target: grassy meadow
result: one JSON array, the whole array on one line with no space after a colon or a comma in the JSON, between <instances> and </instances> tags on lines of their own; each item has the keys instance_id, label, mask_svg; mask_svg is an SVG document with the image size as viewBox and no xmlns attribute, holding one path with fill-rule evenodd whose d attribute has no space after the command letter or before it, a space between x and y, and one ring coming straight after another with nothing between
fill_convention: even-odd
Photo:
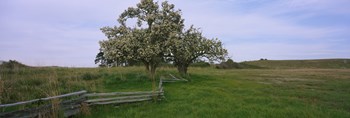
<instances>
[{"instance_id":1,"label":"grassy meadow","mask_svg":"<svg viewBox=\"0 0 350 118\"><path fill-rule=\"evenodd\" d=\"M99 117L103 118L126 117L201 117L207 118L216 117L313 117L317 118L322 117L342 117L346 118L350 117L350 69L312 69L308 68L290 69L238 69L224 70L211 68L189 68L189 74L186 78L190 82L164 83L165 99L161 101L124 104L117 107L113 105L95 106L90 108L89 113L80 115L75 117L85 117L92 118ZM39 68L28 67L30 68L0 69L1 78L0 81L1 104L27 100L36 98L45 97L81 90L86 90L90 92L134 91L147 91L152 90L152 83L143 67L94 68L57 68L53 67ZM169 78L168 74L171 73L178 76L177 72L175 68L159 68L157 72L157 78ZM1 109L3 112L7 109Z\"/></svg>"},{"instance_id":2,"label":"grassy meadow","mask_svg":"<svg viewBox=\"0 0 350 118\"><path fill-rule=\"evenodd\" d=\"M267 60L251 61L243 62L240 64L245 65L249 65L255 67L265 68L272 69L298 69L303 68L303 69L307 68L312 69L321 69L319 68L326 69L350 69L350 59L316 59L312 60Z\"/></svg>"}]
</instances>

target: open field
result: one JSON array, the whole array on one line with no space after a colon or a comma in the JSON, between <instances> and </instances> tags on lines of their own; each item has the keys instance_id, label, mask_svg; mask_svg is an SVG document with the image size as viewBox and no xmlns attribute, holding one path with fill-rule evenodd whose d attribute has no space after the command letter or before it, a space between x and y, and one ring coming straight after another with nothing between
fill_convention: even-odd
<instances>
[{"instance_id":1,"label":"open field","mask_svg":"<svg viewBox=\"0 0 350 118\"><path fill-rule=\"evenodd\" d=\"M165 84L165 92L166 100L156 103L144 103L128 105L123 105L119 108L115 108L111 106L93 108L92 117L102 116L111 117L115 116L126 117L218 117L350 117L350 80L350 70L309 69L273 70L223 70L192 68L190 73L192 73L190 77L191 82L185 83L173 83ZM168 71L174 72L172 69Z\"/></svg>"},{"instance_id":2,"label":"open field","mask_svg":"<svg viewBox=\"0 0 350 118\"><path fill-rule=\"evenodd\" d=\"M117 107L111 105L90 107L90 115L80 115L76 117L183 117L338 117L350 117L350 69L250 69L222 70L211 68L189 68L190 75L186 78L191 82L165 83L164 86L166 99L159 102L146 102L121 105ZM34 98L45 97L84 89L91 92L132 91L152 90L151 82L148 78L143 67L128 67L126 68L24 68L20 68L12 71L4 69L0 70L1 74L1 103L7 103L32 99ZM168 73L177 74L175 68L160 68L157 73L158 78L161 77L167 78Z\"/></svg>"},{"instance_id":3,"label":"open field","mask_svg":"<svg viewBox=\"0 0 350 118\"><path fill-rule=\"evenodd\" d=\"M312 60L267 60L251 61L243 62L240 64L247 65L263 68L276 69L298 69L302 68L317 69L321 69L319 68L326 69L349 69L350 67L350 59L316 59Z\"/></svg>"}]
</instances>

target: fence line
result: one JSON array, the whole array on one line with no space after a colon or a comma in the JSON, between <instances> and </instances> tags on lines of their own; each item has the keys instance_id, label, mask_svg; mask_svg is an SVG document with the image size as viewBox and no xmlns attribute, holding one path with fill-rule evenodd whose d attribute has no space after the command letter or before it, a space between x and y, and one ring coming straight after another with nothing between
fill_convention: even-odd
<instances>
[{"instance_id":1,"label":"fence line","mask_svg":"<svg viewBox=\"0 0 350 118\"><path fill-rule=\"evenodd\" d=\"M155 93L152 91L140 91L138 92L118 92L104 93L95 93L85 94L85 96L89 97L93 97L97 96L101 97L103 96L107 96L122 95L140 95L144 94ZM157 93L159 93L159 91L155 92Z\"/></svg>"},{"instance_id":2,"label":"fence line","mask_svg":"<svg viewBox=\"0 0 350 118\"><path fill-rule=\"evenodd\" d=\"M84 102L88 103L89 105L93 105L112 104L116 104L125 103L136 102L152 100L154 98L156 98L160 100L163 95L163 91L148 91L146 92L121 92L107 93L103 93L87 94L87 96L92 97L99 97L97 98L88 98L90 99Z\"/></svg>"},{"instance_id":3,"label":"fence line","mask_svg":"<svg viewBox=\"0 0 350 118\"><path fill-rule=\"evenodd\" d=\"M86 101L86 97L82 95L88 92L84 90L82 91L81 91L55 96L44 98L37 99L8 104L2 104L1 103L0 108L4 108L17 106L22 105L29 105L34 103L38 103L38 106L36 107L29 108L18 110L0 113L0 117L10 118L27 117L27 118L36 117L49 114L49 113L54 112L56 112L51 109L53 108L57 105L59 109L63 111L63 116L68 117L74 115L80 112L81 104L84 101ZM51 100L67 97L71 97L72 96L79 96L76 98L74 98L60 102L58 104L48 103L40 105L40 103Z\"/></svg>"},{"instance_id":4,"label":"fence line","mask_svg":"<svg viewBox=\"0 0 350 118\"><path fill-rule=\"evenodd\" d=\"M25 101L15 103L7 104L0 104L0 108L14 106L27 104L41 101L47 101L53 99L67 97L76 95L80 95L85 93L88 91L83 90L81 91L75 92L61 95L57 96L50 97L37 99Z\"/></svg>"},{"instance_id":5,"label":"fence line","mask_svg":"<svg viewBox=\"0 0 350 118\"><path fill-rule=\"evenodd\" d=\"M149 91L127 92L121 92L99 93L88 93L84 90L65 94L56 96L31 100L19 102L7 104L0 104L0 108L4 109L8 107L13 107L21 105L26 105L36 103L40 103L51 100L69 97L73 96L77 96L79 97L69 99L58 103L59 109L63 111L63 116L67 117L78 114L83 104L85 103L89 105L118 104L136 102L147 101L152 100L160 100L164 98L163 82L167 82L188 81L188 80L180 78L180 80L171 74L168 74L173 78L169 79L160 79L157 91ZM0 113L0 117L12 118L23 117L31 118L32 117L39 117L43 114L47 114L54 111L51 110L55 105L51 103L47 103L40 106L13 111L3 112Z\"/></svg>"},{"instance_id":6,"label":"fence line","mask_svg":"<svg viewBox=\"0 0 350 118\"><path fill-rule=\"evenodd\" d=\"M170 79L163 80L163 82L173 82L184 81L188 82L188 80L181 78L176 78L174 75L170 74L168 75L172 78Z\"/></svg>"},{"instance_id":7,"label":"fence line","mask_svg":"<svg viewBox=\"0 0 350 118\"><path fill-rule=\"evenodd\" d=\"M154 101L155 99L162 100L160 99L164 98L164 93L162 85L163 81L164 80L160 79L158 89L157 91L147 91L129 92L120 92L102 93L94 93L86 94L84 95L90 98L86 101L84 101L90 105L95 105L114 104L128 103L135 102L148 101L153 99Z\"/></svg>"}]
</instances>

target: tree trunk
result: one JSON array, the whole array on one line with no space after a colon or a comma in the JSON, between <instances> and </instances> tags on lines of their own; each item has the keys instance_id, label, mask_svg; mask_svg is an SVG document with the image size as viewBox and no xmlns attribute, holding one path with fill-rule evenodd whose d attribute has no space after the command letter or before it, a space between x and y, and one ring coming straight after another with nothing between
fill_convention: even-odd
<instances>
[{"instance_id":1,"label":"tree trunk","mask_svg":"<svg viewBox=\"0 0 350 118\"><path fill-rule=\"evenodd\" d=\"M157 98L155 94L156 94L156 84L155 77L156 69L157 65L153 63L151 63L150 67L150 71L152 82L153 97L153 99L155 102Z\"/></svg>"},{"instance_id":2,"label":"tree trunk","mask_svg":"<svg viewBox=\"0 0 350 118\"><path fill-rule=\"evenodd\" d=\"M152 80L153 79L155 78L156 66L152 65L151 64L150 72Z\"/></svg>"},{"instance_id":3,"label":"tree trunk","mask_svg":"<svg viewBox=\"0 0 350 118\"><path fill-rule=\"evenodd\" d=\"M150 64L147 62L143 62L146 68L146 71L147 73L150 72L150 66L149 68Z\"/></svg>"},{"instance_id":4,"label":"tree trunk","mask_svg":"<svg viewBox=\"0 0 350 118\"><path fill-rule=\"evenodd\" d=\"M178 67L177 68L180 74L183 75L187 75L188 64L180 64L176 66Z\"/></svg>"}]
</instances>

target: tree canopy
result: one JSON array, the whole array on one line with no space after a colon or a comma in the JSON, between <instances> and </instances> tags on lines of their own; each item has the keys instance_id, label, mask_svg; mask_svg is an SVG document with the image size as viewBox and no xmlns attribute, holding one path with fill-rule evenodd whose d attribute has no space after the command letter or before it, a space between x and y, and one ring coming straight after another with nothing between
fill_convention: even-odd
<instances>
[{"instance_id":1,"label":"tree canopy","mask_svg":"<svg viewBox=\"0 0 350 118\"><path fill-rule=\"evenodd\" d=\"M187 69L189 65L199 58L207 58L207 59L212 61L217 60L224 60L227 54L227 50L223 48L222 43L221 41L216 38L212 39L209 39L205 37L203 37L201 32L197 29L192 26L189 29L181 33L171 40L173 45L169 46L171 47L172 60L173 59L175 66L177 66L178 71L182 74L187 74Z\"/></svg>"},{"instance_id":2,"label":"tree canopy","mask_svg":"<svg viewBox=\"0 0 350 118\"><path fill-rule=\"evenodd\" d=\"M147 70L151 72L152 75L154 75L156 68L163 59L166 54L170 53L168 48L169 42L168 44L169 37L173 34L182 30L183 26L183 21L180 10L175 10L173 4L168 4L168 2L162 2L161 6L159 6L158 2L153 2L153 0L141 0L141 2L137 4L137 7L130 7L122 13L119 17L118 21L121 26L107 27L101 28L108 38L108 40L100 41L101 50L104 52L104 56L108 59L114 60L117 59L125 60L130 59L141 61L145 65ZM127 21L130 19L136 19L137 21L132 27L128 26Z\"/></svg>"},{"instance_id":3,"label":"tree canopy","mask_svg":"<svg viewBox=\"0 0 350 118\"><path fill-rule=\"evenodd\" d=\"M119 25L111 27L104 27L100 29L104 32L108 40L100 41L100 52L97 56L96 61L98 63L108 63L116 61L119 62L126 62L126 60L131 60L141 62L145 65L147 72L148 70L153 78L157 67L160 63L169 60L173 61L181 73L187 73L187 67L196 59L205 57L211 60L220 59L224 58L227 53L226 49L223 48L220 40L216 39L210 39L203 37L200 31L192 26L186 31L184 25L184 20L181 16L181 10L176 10L175 5L170 4L166 1L160 4L151 0L143 0L134 7L130 7L121 14L118 19ZM135 20L137 21L133 24L127 21L131 21Z\"/></svg>"}]
</instances>

